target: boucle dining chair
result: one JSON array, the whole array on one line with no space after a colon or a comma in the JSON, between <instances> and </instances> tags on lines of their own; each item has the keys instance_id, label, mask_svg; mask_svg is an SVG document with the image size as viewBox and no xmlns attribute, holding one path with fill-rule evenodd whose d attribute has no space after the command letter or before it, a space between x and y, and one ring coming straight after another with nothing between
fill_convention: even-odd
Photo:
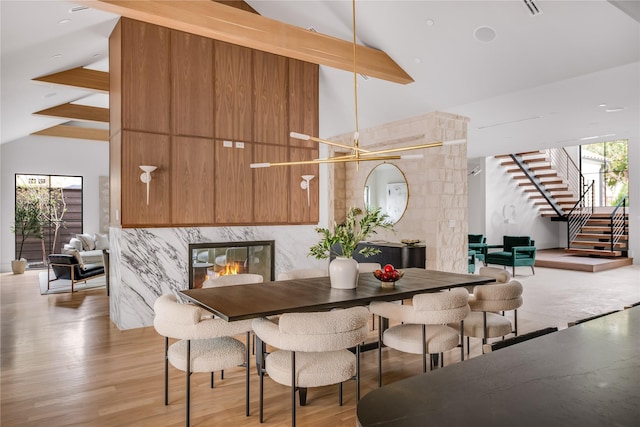
<instances>
[{"instance_id":1,"label":"boucle dining chair","mask_svg":"<svg viewBox=\"0 0 640 427\"><path fill-rule=\"evenodd\" d=\"M455 322L460 323L459 330L464 331L461 325L470 312L468 291L462 287L447 291L414 295L411 305L400 305L389 302L372 302L369 308L371 312L376 314L382 318L392 319L403 323L382 331L379 324L378 363L378 385L382 386L382 344L403 352L422 355L423 367L423 373L427 370L426 365L427 355L439 354L443 364L443 352L457 347L459 343L464 341L459 336L457 330L446 325ZM461 355L463 359L464 354L462 349Z\"/></svg>"},{"instance_id":2,"label":"boucle dining chair","mask_svg":"<svg viewBox=\"0 0 640 427\"><path fill-rule=\"evenodd\" d=\"M464 322L464 334L467 338L467 355L470 350L470 337L482 338L482 345L486 344L489 338L503 337L513 332L516 337L518 335L517 320L517 310L523 303L522 295L523 291L522 284L515 279L508 282L477 286L473 289L473 295L468 299L472 311ZM509 318L504 315L505 311L514 311L514 323L512 324ZM459 325L450 324L451 327L459 328Z\"/></svg>"},{"instance_id":3,"label":"boucle dining chair","mask_svg":"<svg viewBox=\"0 0 640 427\"><path fill-rule=\"evenodd\" d=\"M509 282L512 278L511 273L507 270L502 268L490 267L480 267L479 272L480 276L490 277L495 279L497 283L505 283Z\"/></svg>"},{"instance_id":4,"label":"boucle dining chair","mask_svg":"<svg viewBox=\"0 0 640 427\"><path fill-rule=\"evenodd\" d=\"M277 279L279 281L283 280L302 279L307 278L324 277L328 276L328 272L324 269L314 268L306 268L302 269L296 269L282 272L278 274Z\"/></svg>"},{"instance_id":5,"label":"boucle dining chair","mask_svg":"<svg viewBox=\"0 0 640 427\"><path fill-rule=\"evenodd\" d=\"M165 405L168 405L168 367L169 363L176 368L186 373L186 425L190 426L190 377L193 372L211 372L213 385L213 372L242 365L246 365L246 415L249 416L249 357L248 348L249 333L251 329L251 320L232 322L227 322L221 319L205 318L200 307L190 304L179 303L174 295L168 294L158 298L154 304L154 328L161 335L165 337L165 384L164 395ZM241 334L247 334L247 345L232 337ZM169 346L169 338L178 340Z\"/></svg>"},{"instance_id":6,"label":"boucle dining chair","mask_svg":"<svg viewBox=\"0 0 640 427\"><path fill-rule=\"evenodd\" d=\"M359 345L367 335L368 310L364 306L323 312L301 313L286 313L281 315L277 321L265 318L253 319L253 331L263 342L276 348L264 358L264 365L260 372L260 422L263 422L263 394L265 373L273 380L281 385L291 386L292 426L296 425L296 391L299 392L301 407L306 405L307 388L339 384L339 402L342 406L342 382L356 377L356 400L360 398L360 350ZM348 349L355 347L355 354Z\"/></svg>"}]
</instances>

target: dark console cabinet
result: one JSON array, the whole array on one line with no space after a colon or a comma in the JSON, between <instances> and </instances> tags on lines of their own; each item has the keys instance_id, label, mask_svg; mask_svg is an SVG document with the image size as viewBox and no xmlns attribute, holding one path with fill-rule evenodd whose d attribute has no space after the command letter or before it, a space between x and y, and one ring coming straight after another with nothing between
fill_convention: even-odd
<instances>
[{"instance_id":1,"label":"dark console cabinet","mask_svg":"<svg viewBox=\"0 0 640 427\"><path fill-rule=\"evenodd\" d=\"M409 268L413 267L420 268L425 268L426 262L426 245L420 245L408 246L401 243L386 242L384 243L359 243L356 250L353 254L353 258L358 262L379 263L383 266L386 264L391 264L396 268ZM366 258L358 253L364 246L375 247L381 251L379 254L370 256ZM341 250L338 247L338 252Z\"/></svg>"}]
</instances>

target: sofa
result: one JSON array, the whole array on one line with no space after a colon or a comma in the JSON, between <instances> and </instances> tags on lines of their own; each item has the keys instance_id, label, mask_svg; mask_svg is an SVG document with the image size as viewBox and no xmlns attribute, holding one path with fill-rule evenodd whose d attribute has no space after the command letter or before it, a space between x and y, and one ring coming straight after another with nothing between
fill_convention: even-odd
<instances>
[{"instance_id":1,"label":"sofa","mask_svg":"<svg viewBox=\"0 0 640 427\"><path fill-rule=\"evenodd\" d=\"M68 243L63 246L62 253L74 256L80 265L89 264L104 266L103 251L109 249L109 242L107 234L92 234L84 233L82 234L76 234L76 237L70 239L69 243Z\"/></svg>"}]
</instances>

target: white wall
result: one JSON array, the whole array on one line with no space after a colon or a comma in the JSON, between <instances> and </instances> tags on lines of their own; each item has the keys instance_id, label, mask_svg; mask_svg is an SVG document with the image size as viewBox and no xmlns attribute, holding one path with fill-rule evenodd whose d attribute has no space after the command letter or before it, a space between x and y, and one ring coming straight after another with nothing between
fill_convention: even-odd
<instances>
[{"instance_id":1,"label":"white wall","mask_svg":"<svg viewBox=\"0 0 640 427\"><path fill-rule=\"evenodd\" d=\"M14 217L15 195L15 174L31 174L70 175L83 177L83 217L84 231L93 233L99 230L99 176L109 176L109 157L108 144L104 142L37 136L28 136L18 140L0 145L1 154L0 191L0 241L0 271L4 272L11 271L10 262L14 257L14 236L10 230Z\"/></svg>"},{"instance_id":2,"label":"white wall","mask_svg":"<svg viewBox=\"0 0 640 427\"><path fill-rule=\"evenodd\" d=\"M473 166L480 166L481 172L474 176L467 176L468 196L468 234L483 234L486 236L485 196L486 197L486 163L485 158L468 159L468 170L473 169Z\"/></svg>"},{"instance_id":3,"label":"white wall","mask_svg":"<svg viewBox=\"0 0 640 427\"><path fill-rule=\"evenodd\" d=\"M629 183L629 196L628 200L629 212L629 257L634 257L634 264L640 265L640 137L628 139L628 151Z\"/></svg>"}]
</instances>

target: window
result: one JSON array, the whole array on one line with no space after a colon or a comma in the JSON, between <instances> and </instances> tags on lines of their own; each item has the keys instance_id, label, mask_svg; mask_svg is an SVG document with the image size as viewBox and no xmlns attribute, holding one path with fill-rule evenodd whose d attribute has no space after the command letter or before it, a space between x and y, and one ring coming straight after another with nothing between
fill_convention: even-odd
<instances>
[{"instance_id":1,"label":"window","mask_svg":"<svg viewBox=\"0 0 640 427\"><path fill-rule=\"evenodd\" d=\"M29 267L45 267L47 255L51 253L60 253L64 244L69 242L70 238L82 232L83 228L82 219L82 177L76 176L36 175L16 174L15 181L16 201L26 198L37 201L40 211L41 238L29 237L22 242L22 235L17 232L15 236L16 250L16 259L22 244L22 258L27 259Z\"/></svg>"},{"instance_id":2,"label":"window","mask_svg":"<svg viewBox=\"0 0 640 427\"><path fill-rule=\"evenodd\" d=\"M582 146L582 164L581 169L587 184L593 181L594 185L595 206L599 207L616 206L622 199L628 195L628 185L629 181L628 166L628 144L626 140L622 141L615 141L585 145Z\"/></svg>"}]
</instances>

